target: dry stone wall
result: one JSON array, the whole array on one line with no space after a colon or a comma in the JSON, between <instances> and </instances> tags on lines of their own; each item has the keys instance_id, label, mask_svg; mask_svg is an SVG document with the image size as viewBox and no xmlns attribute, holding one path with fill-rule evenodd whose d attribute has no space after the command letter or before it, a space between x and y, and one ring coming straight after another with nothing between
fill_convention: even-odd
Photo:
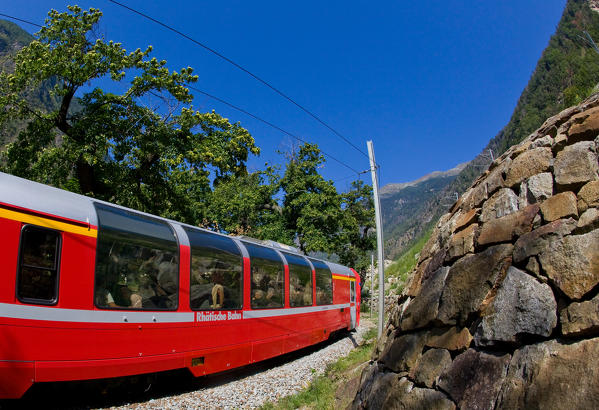
<instances>
[{"instance_id":1,"label":"dry stone wall","mask_svg":"<svg viewBox=\"0 0 599 410\"><path fill-rule=\"evenodd\" d=\"M361 386L352 408L492 409L535 408L551 409L599 408L599 96L593 96L581 105L568 109L546 121L540 129L496 159L487 170L441 219L423 250L411 281L397 303L370 363L361 376Z\"/></svg>"}]
</instances>

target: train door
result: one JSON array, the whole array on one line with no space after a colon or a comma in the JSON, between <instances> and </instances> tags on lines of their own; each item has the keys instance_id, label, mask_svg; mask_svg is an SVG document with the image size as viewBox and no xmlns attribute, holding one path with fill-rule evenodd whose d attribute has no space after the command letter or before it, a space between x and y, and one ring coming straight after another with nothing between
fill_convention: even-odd
<instances>
[{"instance_id":1,"label":"train door","mask_svg":"<svg viewBox=\"0 0 599 410\"><path fill-rule=\"evenodd\" d=\"M356 326L356 283L354 280L350 281L350 318L351 322L350 327L353 330Z\"/></svg>"}]
</instances>

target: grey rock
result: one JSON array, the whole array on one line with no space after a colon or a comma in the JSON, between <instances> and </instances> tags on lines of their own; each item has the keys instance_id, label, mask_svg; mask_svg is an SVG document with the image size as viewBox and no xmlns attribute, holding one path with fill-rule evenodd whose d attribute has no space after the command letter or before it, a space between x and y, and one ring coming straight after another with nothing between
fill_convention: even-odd
<instances>
[{"instance_id":1,"label":"grey rock","mask_svg":"<svg viewBox=\"0 0 599 410\"><path fill-rule=\"evenodd\" d=\"M577 225L576 234L589 232L592 230L599 228L599 209L595 208L588 208L580 217L578 221Z\"/></svg>"},{"instance_id":2,"label":"grey rock","mask_svg":"<svg viewBox=\"0 0 599 410\"><path fill-rule=\"evenodd\" d=\"M483 205L479 221L484 222L504 216L512 213L518 211L519 207L519 200L515 193L510 188L502 188L490 197Z\"/></svg>"},{"instance_id":3,"label":"grey rock","mask_svg":"<svg viewBox=\"0 0 599 410\"><path fill-rule=\"evenodd\" d=\"M571 344L562 344L555 340L523 347L515 352L509 366L508 372L496 405L496 409L534 409L561 410L565 408L572 409L594 409L599 408L599 369L597 365L599 358L599 339L591 339Z\"/></svg>"},{"instance_id":4,"label":"grey rock","mask_svg":"<svg viewBox=\"0 0 599 410\"><path fill-rule=\"evenodd\" d=\"M434 390L415 387L410 381L405 378L401 378L395 382L391 389L390 393L387 397L381 408L384 409L410 410L452 410L456 408L453 402L440 392Z\"/></svg>"},{"instance_id":5,"label":"grey rock","mask_svg":"<svg viewBox=\"0 0 599 410\"><path fill-rule=\"evenodd\" d=\"M465 256L453 264L447 276L439 304L437 317L440 322L450 325L465 325L470 314L476 312L485 298L496 282L507 270L510 265L513 248L512 244L503 244L490 247L477 254ZM431 308L436 310L436 306L431 304Z\"/></svg>"},{"instance_id":6,"label":"grey rock","mask_svg":"<svg viewBox=\"0 0 599 410\"><path fill-rule=\"evenodd\" d=\"M414 368L421 357L426 342L427 332L419 332L414 334L405 334L395 338L382 353L379 359L379 363L383 364L385 368L389 369L395 372L409 372Z\"/></svg>"},{"instance_id":7,"label":"grey rock","mask_svg":"<svg viewBox=\"0 0 599 410\"><path fill-rule=\"evenodd\" d=\"M493 409L502 385L511 358L510 354L490 354L470 349L455 358L453 362L439 378L438 385L443 391L447 392L460 409Z\"/></svg>"},{"instance_id":8,"label":"grey rock","mask_svg":"<svg viewBox=\"0 0 599 410\"><path fill-rule=\"evenodd\" d=\"M548 250L551 243L557 241L561 241L564 236L570 234L576 227L576 220L569 218L551 222L519 237L514 246L514 250L513 259L515 263L520 263L531 256L538 255Z\"/></svg>"},{"instance_id":9,"label":"grey rock","mask_svg":"<svg viewBox=\"0 0 599 410\"><path fill-rule=\"evenodd\" d=\"M532 176L549 170L553 157L552 152L550 148L540 147L541 148L530 149L523 152L516 157L512 162L510 167L507 171L505 183L507 187L514 187L519 185L524 180Z\"/></svg>"},{"instance_id":10,"label":"grey rock","mask_svg":"<svg viewBox=\"0 0 599 410\"><path fill-rule=\"evenodd\" d=\"M438 317L438 312L439 302L449 270L449 267L443 267L436 270L426 282L424 281L419 295L414 298L407 307L404 313L399 327L404 330L408 330L426 326L426 325Z\"/></svg>"},{"instance_id":11,"label":"grey rock","mask_svg":"<svg viewBox=\"0 0 599 410\"><path fill-rule=\"evenodd\" d=\"M560 320L562 327L562 334L569 336L578 336L582 335L586 336L599 333L599 295L588 301L577 303L579 302L574 302L560 311Z\"/></svg>"},{"instance_id":12,"label":"grey rock","mask_svg":"<svg viewBox=\"0 0 599 410\"><path fill-rule=\"evenodd\" d=\"M556 184L564 189L570 189L579 187L590 181L599 179L599 167L595 150L595 144L591 141L584 141L575 144L567 146L557 154L554 165L554 174Z\"/></svg>"},{"instance_id":13,"label":"grey rock","mask_svg":"<svg viewBox=\"0 0 599 410\"><path fill-rule=\"evenodd\" d=\"M556 310L557 306L553 293L548 285L539 283L529 275L512 266L508 270L506 277L498 288L496 296L483 314L483 318L474 335L474 341L477 346L491 346L501 342L515 343L519 341L519 337L525 335L533 335L546 337L550 335L557 322Z\"/></svg>"},{"instance_id":14,"label":"grey rock","mask_svg":"<svg viewBox=\"0 0 599 410\"><path fill-rule=\"evenodd\" d=\"M527 196L528 203L532 203L539 202L548 198L553 195L553 178L552 174L548 172L544 172L536 175L531 176L526 183L527 188L528 198Z\"/></svg>"},{"instance_id":15,"label":"grey rock","mask_svg":"<svg viewBox=\"0 0 599 410\"><path fill-rule=\"evenodd\" d=\"M595 230L585 234L565 236L563 240L550 243L546 251L539 253L539 261L543 270L555 285L571 299L579 300L596 286L599 282L599 230Z\"/></svg>"},{"instance_id":16,"label":"grey rock","mask_svg":"<svg viewBox=\"0 0 599 410\"><path fill-rule=\"evenodd\" d=\"M452 362L450 353L444 349L428 349L423 355L411 376L416 383L423 385L429 388L433 387L437 378Z\"/></svg>"}]
</instances>

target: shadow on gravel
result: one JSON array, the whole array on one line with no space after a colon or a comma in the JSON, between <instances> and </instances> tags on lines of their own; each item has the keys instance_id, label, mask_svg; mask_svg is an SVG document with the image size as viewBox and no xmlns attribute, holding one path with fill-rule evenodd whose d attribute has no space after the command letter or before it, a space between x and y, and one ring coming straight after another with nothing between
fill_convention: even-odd
<instances>
[{"instance_id":1,"label":"shadow on gravel","mask_svg":"<svg viewBox=\"0 0 599 410\"><path fill-rule=\"evenodd\" d=\"M352 334L347 331L341 331L331 335L329 339L316 345L260 362L217 374L194 378L187 369L182 369L144 375L107 379L71 382L49 383L36 383L20 400L0 400L0 409L42 408L47 409L80 409L99 408L128 405L133 406L140 403L195 391L199 389L216 387L223 384L250 376L293 361L319 350L345 337L350 337L355 347L357 345Z\"/></svg>"}]
</instances>

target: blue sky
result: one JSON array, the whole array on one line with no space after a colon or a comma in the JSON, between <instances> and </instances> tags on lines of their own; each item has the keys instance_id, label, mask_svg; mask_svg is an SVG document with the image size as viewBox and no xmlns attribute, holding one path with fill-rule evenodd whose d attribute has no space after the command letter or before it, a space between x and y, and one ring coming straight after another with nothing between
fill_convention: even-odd
<instances>
[{"instance_id":1,"label":"blue sky","mask_svg":"<svg viewBox=\"0 0 599 410\"><path fill-rule=\"evenodd\" d=\"M121 0L126 4L166 23L213 48L275 86L317 115L365 152L367 139L373 140L377 161L381 166L381 184L410 181L436 170L446 170L474 158L509 120L518 99L560 19L566 0L444 1L300 1L161 1ZM154 45L153 56L167 60L171 69L192 66L200 77L196 87L241 107L306 140L319 144L320 148L359 171L369 169L368 159L296 107L244 73L185 39L106 0L73 2L32 0L5 1L0 4L0 12L42 24L49 8L65 11L67 4L100 8L104 14L99 29L107 38L121 43L128 50ZM250 160L250 169L262 168L265 162L283 164L285 159L276 151L287 151L294 141L281 133L204 96L197 95L193 106L202 111L214 110L249 129L262 151L261 157ZM330 158L321 172L325 177L336 181L338 189L345 190L356 175ZM32 34L37 28L19 23Z\"/></svg>"}]
</instances>

